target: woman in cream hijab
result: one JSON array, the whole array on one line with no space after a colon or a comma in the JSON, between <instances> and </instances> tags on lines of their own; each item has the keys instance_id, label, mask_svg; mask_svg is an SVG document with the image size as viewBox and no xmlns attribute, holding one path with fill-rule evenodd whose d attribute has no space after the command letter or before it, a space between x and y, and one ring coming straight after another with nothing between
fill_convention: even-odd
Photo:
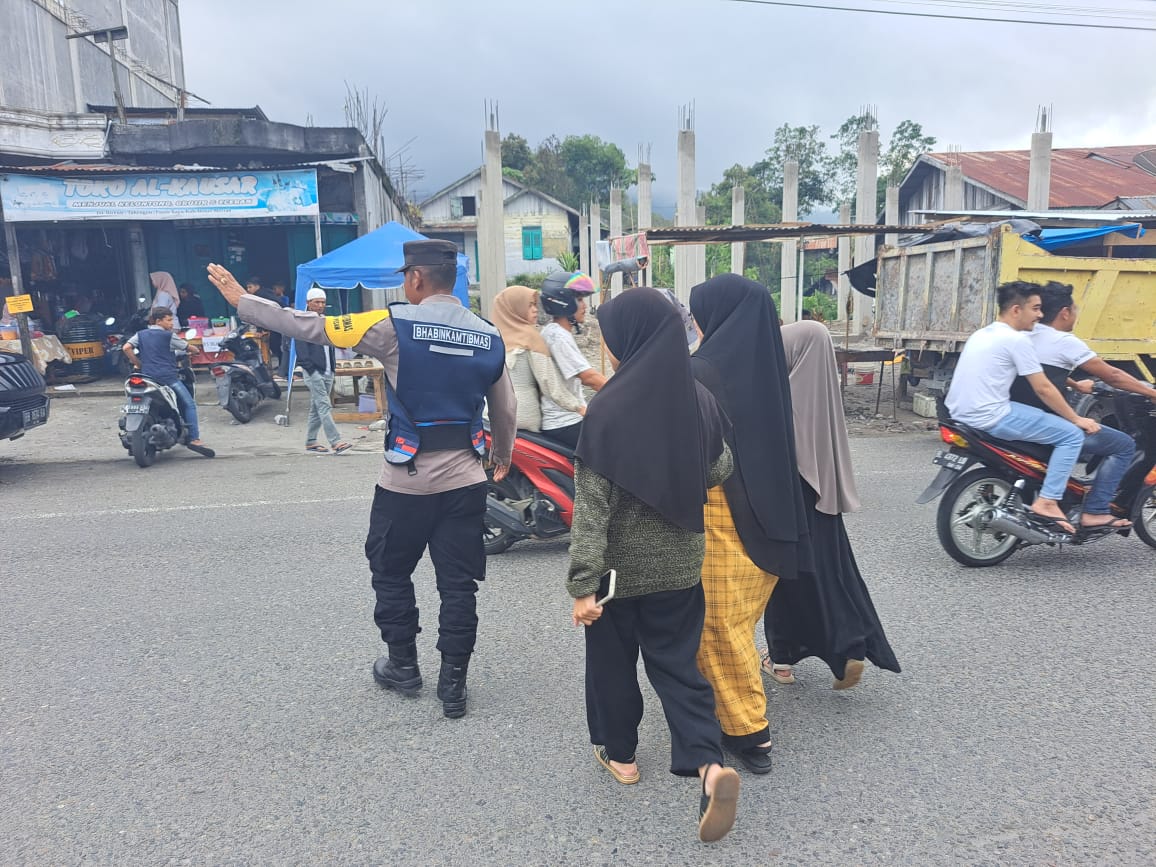
<instances>
[{"instance_id":1,"label":"woman in cream hijab","mask_svg":"<svg viewBox=\"0 0 1156 867\"><path fill-rule=\"evenodd\" d=\"M162 307L171 310L175 320L180 302L179 292L174 279L169 272L159 271L150 273L150 281L154 289L154 296L150 307Z\"/></svg>"},{"instance_id":2,"label":"woman in cream hijab","mask_svg":"<svg viewBox=\"0 0 1156 867\"><path fill-rule=\"evenodd\" d=\"M880 668L898 673L900 668L878 618L868 590L859 571L841 515L859 510L860 504L853 473L833 344L827 328L816 321L801 321L781 328L789 374L798 469L802 479L815 560L813 579L780 583L768 605L764 621L769 653L762 666L778 683L794 683L791 665L811 655L823 659L836 677L834 689L845 689L858 683L867 659Z\"/></svg>"},{"instance_id":3,"label":"woman in cream hijab","mask_svg":"<svg viewBox=\"0 0 1156 867\"><path fill-rule=\"evenodd\" d=\"M493 309L493 320L502 337L506 352L506 363L517 400L517 428L537 432L541 430L540 394L544 394L565 410L584 414L585 408L565 386L563 378L549 351L548 347L538 330L538 293L530 287L515 285L506 288L496 296Z\"/></svg>"}]
</instances>

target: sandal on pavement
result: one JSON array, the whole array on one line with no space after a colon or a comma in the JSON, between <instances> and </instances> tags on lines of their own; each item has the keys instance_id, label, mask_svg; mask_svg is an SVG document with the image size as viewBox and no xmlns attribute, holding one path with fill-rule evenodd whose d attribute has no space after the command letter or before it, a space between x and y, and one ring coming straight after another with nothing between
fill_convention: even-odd
<instances>
[{"instance_id":1,"label":"sandal on pavement","mask_svg":"<svg viewBox=\"0 0 1156 867\"><path fill-rule=\"evenodd\" d=\"M737 802L741 784L738 773L732 768L723 767L716 775L712 793L708 796L706 792L706 774L703 775L703 790L700 802L698 833L700 841L713 842L719 840L732 829L737 811Z\"/></svg>"},{"instance_id":2,"label":"sandal on pavement","mask_svg":"<svg viewBox=\"0 0 1156 867\"><path fill-rule=\"evenodd\" d=\"M348 450L352 447L350 443L342 441L334 445L333 450L334 454L340 454Z\"/></svg>"},{"instance_id":3,"label":"sandal on pavement","mask_svg":"<svg viewBox=\"0 0 1156 867\"><path fill-rule=\"evenodd\" d=\"M796 683L791 666L783 664L775 664L771 661L769 653L762 655L761 664L762 670L776 682L783 685L787 685Z\"/></svg>"},{"instance_id":4,"label":"sandal on pavement","mask_svg":"<svg viewBox=\"0 0 1156 867\"><path fill-rule=\"evenodd\" d=\"M600 745L594 746L594 753L598 761L614 778L619 783L625 785L632 785L638 782L640 778L640 774L637 770L631 775L624 774L613 767L605 747ZM634 763L633 759L627 763Z\"/></svg>"},{"instance_id":5,"label":"sandal on pavement","mask_svg":"<svg viewBox=\"0 0 1156 867\"><path fill-rule=\"evenodd\" d=\"M860 682L865 666L863 660L853 659L846 660L844 677L840 679L835 679L832 689L837 690L843 690L851 688L855 686Z\"/></svg>"},{"instance_id":6,"label":"sandal on pavement","mask_svg":"<svg viewBox=\"0 0 1156 867\"><path fill-rule=\"evenodd\" d=\"M305 451L315 453L321 454L330 452L328 448L316 442L305 445Z\"/></svg>"}]
</instances>

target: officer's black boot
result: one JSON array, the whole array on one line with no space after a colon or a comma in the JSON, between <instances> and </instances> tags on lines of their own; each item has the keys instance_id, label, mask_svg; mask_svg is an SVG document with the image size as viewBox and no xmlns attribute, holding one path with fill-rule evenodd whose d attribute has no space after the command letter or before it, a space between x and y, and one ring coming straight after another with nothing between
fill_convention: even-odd
<instances>
[{"instance_id":1,"label":"officer's black boot","mask_svg":"<svg viewBox=\"0 0 1156 867\"><path fill-rule=\"evenodd\" d=\"M395 690L408 697L416 696L421 689L422 679L417 663L416 642L411 642L404 644L390 644L388 648L388 656L381 656L374 662L373 673L375 681L385 688Z\"/></svg>"},{"instance_id":2,"label":"officer's black boot","mask_svg":"<svg viewBox=\"0 0 1156 867\"><path fill-rule=\"evenodd\" d=\"M448 718L459 718L465 716L467 695L466 682L469 660L469 656L459 657L451 657L443 655L437 688L437 697L443 704L444 715Z\"/></svg>"}]
</instances>

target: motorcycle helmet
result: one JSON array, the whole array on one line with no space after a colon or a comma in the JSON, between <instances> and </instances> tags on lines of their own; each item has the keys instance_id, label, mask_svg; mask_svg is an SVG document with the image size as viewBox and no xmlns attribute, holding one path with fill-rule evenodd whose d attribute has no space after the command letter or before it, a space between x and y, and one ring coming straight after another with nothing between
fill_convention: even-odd
<instances>
[{"instance_id":1,"label":"motorcycle helmet","mask_svg":"<svg viewBox=\"0 0 1156 867\"><path fill-rule=\"evenodd\" d=\"M572 324L577 325L573 318L577 312L579 299L591 295L596 291L592 278L580 271L572 272L551 272L543 282L540 292L540 302L544 311L551 317L570 317Z\"/></svg>"}]
</instances>

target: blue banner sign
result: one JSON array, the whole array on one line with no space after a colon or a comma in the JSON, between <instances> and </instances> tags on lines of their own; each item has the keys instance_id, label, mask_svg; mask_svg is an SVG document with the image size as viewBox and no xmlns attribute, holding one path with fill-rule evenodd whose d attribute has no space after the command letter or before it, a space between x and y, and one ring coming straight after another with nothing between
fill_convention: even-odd
<instances>
[{"instance_id":1,"label":"blue banner sign","mask_svg":"<svg viewBox=\"0 0 1156 867\"><path fill-rule=\"evenodd\" d=\"M27 222L74 220L168 220L262 218L285 216L313 216L318 214L317 172L311 170L224 172L213 171L58 177L11 174L0 175L0 199L6 221Z\"/></svg>"}]
</instances>

